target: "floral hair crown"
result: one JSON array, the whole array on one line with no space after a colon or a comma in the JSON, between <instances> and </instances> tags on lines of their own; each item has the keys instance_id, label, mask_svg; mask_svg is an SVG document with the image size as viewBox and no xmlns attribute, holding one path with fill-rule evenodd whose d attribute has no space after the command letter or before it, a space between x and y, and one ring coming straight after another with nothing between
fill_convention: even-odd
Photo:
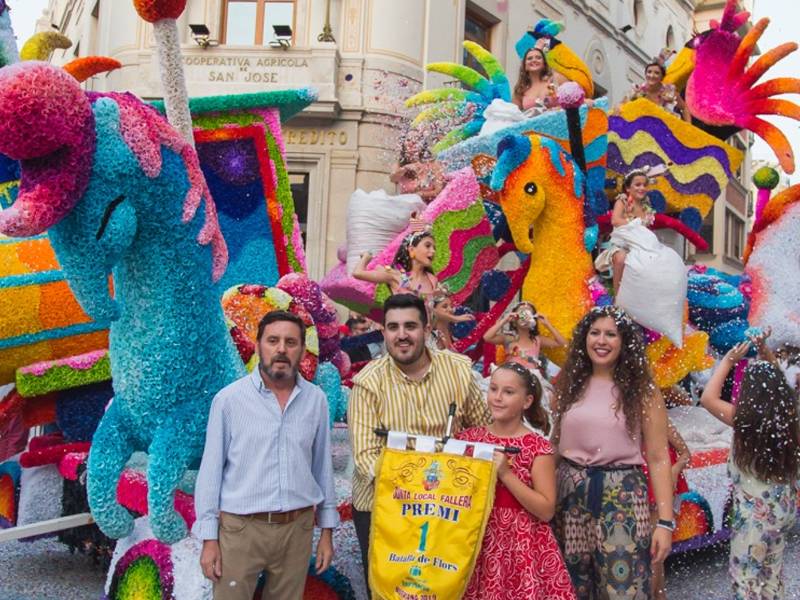
<instances>
[{"instance_id":1,"label":"floral hair crown","mask_svg":"<svg viewBox=\"0 0 800 600\"><path fill-rule=\"evenodd\" d=\"M624 309L614 305L605 305L603 306L595 306L590 310L590 314L604 316L612 318L617 324L624 323L627 325L632 325L633 321Z\"/></svg>"},{"instance_id":2,"label":"floral hair crown","mask_svg":"<svg viewBox=\"0 0 800 600\"><path fill-rule=\"evenodd\" d=\"M646 177L649 185L655 184L656 178L667 172L668 167L665 163L654 165L648 165L630 170L622 178L617 180L617 190L619 190L615 197L617 199L624 199L626 195L624 190L625 182L630 181L637 176L642 176Z\"/></svg>"},{"instance_id":3,"label":"floral hair crown","mask_svg":"<svg viewBox=\"0 0 800 600\"><path fill-rule=\"evenodd\" d=\"M635 176L641 175L647 177L651 184L655 178L664 174L667 170L667 165L663 163L654 165L645 165L645 166L633 169L625 174L624 179L625 181Z\"/></svg>"},{"instance_id":4,"label":"floral hair crown","mask_svg":"<svg viewBox=\"0 0 800 600\"><path fill-rule=\"evenodd\" d=\"M440 304L446 300L451 299L452 293L447 284L442 282L438 282L436 288L433 292L433 305L436 306Z\"/></svg>"}]
</instances>

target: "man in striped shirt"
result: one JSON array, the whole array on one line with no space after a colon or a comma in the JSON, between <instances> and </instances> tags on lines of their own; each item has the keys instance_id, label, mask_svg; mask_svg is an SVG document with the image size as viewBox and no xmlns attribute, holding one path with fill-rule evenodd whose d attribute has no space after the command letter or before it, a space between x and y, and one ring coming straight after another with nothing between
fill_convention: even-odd
<instances>
[{"instance_id":1,"label":"man in striped shirt","mask_svg":"<svg viewBox=\"0 0 800 600\"><path fill-rule=\"evenodd\" d=\"M214 600L252 600L259 572L267 570L266 599L298 600L302 598L310 556L315 519L322 531L316 554L316 570L320 573L328 568L333 557L332 530L339 522L334 488L327 398L323 391L297 373L305 346L305 325L297 315L282 311L272 311L259 322L257 338L259 365L252 373L227 386L216 395L211 406L203 456L195 487L196 521L192 531L204 542L200 560L204 575L214 582Z\"/></svg>"},{"instance_id":2,"label":"man in striped shirt","mask_svg":"<svg viewBox=\"0 0 800 600\"><path fill-rule=\"evenodd\" d=\"M430 331L427 310L422 299L412 294L395 294L386 300L384 307L384 336L388 354L369 363L355 378L348 411L348 422L355 467L353 481L353 518L357 533L366 577L370 523L374 494L375 465L385 442L373 430L377 428L440 437L445 434L450 403L456 403L453 434L460 429L487 424L491 415L472 374L470 360L465 356L447 351L438 351L426 347L425 340Z\"/></svg>"}]
</instances>

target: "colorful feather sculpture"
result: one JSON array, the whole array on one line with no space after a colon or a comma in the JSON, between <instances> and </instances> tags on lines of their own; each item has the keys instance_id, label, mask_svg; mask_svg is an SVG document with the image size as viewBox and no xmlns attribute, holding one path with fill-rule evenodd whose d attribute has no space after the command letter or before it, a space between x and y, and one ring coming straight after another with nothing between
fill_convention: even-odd
<instances>
[{"instance_id":1,"label":"colorful feather sculpture","mask_svg":"<svg viewBox=\"0 0 800 600\"><path fill-rule=\"evenodd\" d=\"M444 88L423 91L406 100L407 107L432 105L419 113L412 123L414 127L448 118L462 119L461 125L455 127L433 146L433 152L438 153L462 141L477 135L485 122L483 111L497 98L511 102L511 87L507 76L498 60L488 51L474 42L464 41L463 46L478 62L488 75L488 79L473 69L457 63L430 63L425 67L430 71L441 73L457 79L468 89ZM589 98L593 96L594 88L589 68L570 48L554 37L564 29L562 24L545 19L538 21L533 30L527 32L516 44L517 53L523 58L526 52L544 39L543 49L549 65L567 79L577 82Z\"/></svg>"},{"instance_id":2,"label":"colorful feather sculpture","mask_svg":"<svg viewBox=\"0 0 800 600\"><path fill-rule=\"evenodd\" d=\"M422 111L413 122L414 126L444 118L463 117L466 121L461 125L454 128L433 146L433 152L437 153L461 141L477 134L485 121L483 112L495 98L499 98L508 102L511 98L509 81L501 65L493 55L476 43L467 40L463 42L464 48L479 62L489 77L488 79L470 67L454 63L442 62L428 64L426 68L430 71L441 73L455 78L470 89L446 88L423 91L406 100L406 106L412 107L430 104L435 105Z\"/></svg>"},{"instance_id":3,"label":"colorful feather sculpture","mask_svg":"<svg viewBox=\"0 0 800 600\"><path fill-rule=\"evenodd\" d=\"M707 124L718 127L733 126L751 131L763 139L772 149L785 173L793 173L795 168L793 151L786 136L775 126L760 117L764 115L777 115L800 120L800 106L787 100L773 98L778 95L789 93L800 93L800 78L777 78L755 85L758 80L774 65L799 47L795 42L784 43L762 54L751 66L747 66L761 37L769 23L769 19L763 17L742 39L736 31L749 19L749 12L736 12L736 0L728 0L721 21L712 21L710 31L697 35L691 43L695 50L694 69L689 77L686 89L686 102L692 115Z\"/></svg>"}]
</instances>

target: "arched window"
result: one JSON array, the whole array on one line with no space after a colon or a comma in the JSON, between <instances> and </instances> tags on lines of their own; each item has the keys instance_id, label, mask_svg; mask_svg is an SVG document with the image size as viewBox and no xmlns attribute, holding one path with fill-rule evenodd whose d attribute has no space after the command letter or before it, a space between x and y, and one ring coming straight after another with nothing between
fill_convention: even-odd
<instances>
[{"instance_id":1,"label":"arched window","mask_svg":"<svg viewBox=\"0 0 800 600\"><path fill-rule=\"evenodd\" d=\"M634 25L639 31L644 24L644 15L645 17L643 0L634 0L633 9L633 13Z\"/></svg>"},{"instance_id":2,"label":"arched window","mask_svg":"<svg viewBox=\"0 0 800 600\"><path fill-rule=\"evenodd\" d=\"M675 36L674 31L672 26L670 25L667 30L665 42L666 47L675 50L677 50L675 43Z\"/></svg>"}]
</instances>

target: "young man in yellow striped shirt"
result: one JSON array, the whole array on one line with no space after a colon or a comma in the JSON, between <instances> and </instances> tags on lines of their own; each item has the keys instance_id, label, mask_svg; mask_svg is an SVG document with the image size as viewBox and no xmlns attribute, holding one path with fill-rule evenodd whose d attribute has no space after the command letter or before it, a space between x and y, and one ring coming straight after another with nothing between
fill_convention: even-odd
<instances>
[{"instance_id":1,"label":"young man in yellow striped shirt","mask_svg":"<svg viewBox=\"0 0 800 600\"><path fill-rule=\"evenodd\" d=\"M388 354L369 363L355 378L348 411L348 422L355 467L353 479L353 517L363 560L366 581L368 570L367 562L370 524L374 493L375 466L385 441L374 433L375 428L439 437L445 434L450 403L456 404L453 433L465 428L487 424L490 418L489 410L471 372L471 362L468 357L448 351L438 351L426 347L425 340L431 329L424 301L414 294L395 294L386 300L384 307L384 336Z\"/></svg>"}]
</instances>

